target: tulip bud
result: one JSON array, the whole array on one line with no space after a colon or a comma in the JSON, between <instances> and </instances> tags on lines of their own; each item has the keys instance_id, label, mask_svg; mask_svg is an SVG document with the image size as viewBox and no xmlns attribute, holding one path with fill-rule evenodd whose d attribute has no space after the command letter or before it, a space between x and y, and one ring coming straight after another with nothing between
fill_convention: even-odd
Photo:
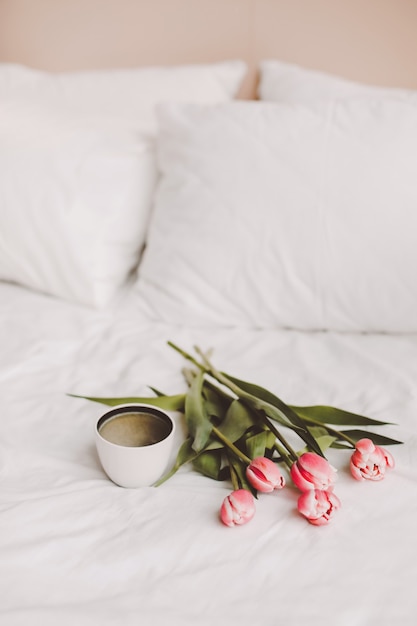
<instances>
[{"instance_id":1,"label":"tulip bud","mask_svg":"<svg viewBox=\"0 0 417 626\"><path fill-rule=\"evenodd\" d=\"M243 489L239 489L234 491L225 498L220 509L220 520L226 525L230 527L237 525L243 525L251 520L255 513L255 504L253 495L247 490Z\"/></svg>"},{"instance_id":2,"label":"tulip bud","mask_svg":"<svg viewBox=\"0 0 417 626\"><path fill-rule=\"evenodd\" d=\"M324 491L315 489L311 489L302 493L298 500L298 510L311 524L319 526L327 524L341 505L340 501L332 491Z\"/></svg>"},{"instance_id":3,"label":"tulip bud","mask_svg":"<svg viewBox=\"0 0 417 626\"><path fill-rule=\"evenodd\" d=\"M328 490L332 487L336 479L336 474L337 470L324 458L314 453L308 452L301 455L293 464L290 471L291 477L295 485L302 491L306 491L314 489L323 490Z\"/></svg>"},{"instance_id":4,"label":"tulip bud","mask_svg":"<svg viewBox=\"0 0 417 626\"><path fill-rule=\"evenodd\" d=\"M251 485L258 491L266 493L274 491L276 489L280 489L285 486L285 480L276 464L268 458L262 457L256 457L246 469L246 476Z\"/></svg>"},{"instance_id":5,"label":"tulip bud","mask_svg":"<svg viewBox=\"0 0 417 626\"><path fill-rule=\"evenodd\" d=\"M395 464L392 456L389 452L382 448L374 445L371 439L364 438L356 442L355 451L352 455L350 462L350 468L352 476L357 480L368 480L377 481L383 479L387 468L393 468Z\"/></svg>"}]
</instances>

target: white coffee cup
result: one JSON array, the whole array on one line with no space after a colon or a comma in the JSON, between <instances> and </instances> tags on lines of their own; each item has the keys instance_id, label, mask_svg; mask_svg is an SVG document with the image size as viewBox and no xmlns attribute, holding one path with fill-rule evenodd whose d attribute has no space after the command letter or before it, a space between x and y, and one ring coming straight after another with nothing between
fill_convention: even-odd
<instances>
[{"instance_id":1,"label":"white coffee cup","mask_svg":"<svg viewBox=\"0 0 417 626\"><path fill-rule=\"evenodd\" d=\"M175 427L174 421L166 412L154 406L145 404L125 404L113 407L99 418L96 425L96 446L101 464L108 477L119 486L133 488L152 485L161 477L168 464L172 449Z\"/></svg>"}]
</instances>

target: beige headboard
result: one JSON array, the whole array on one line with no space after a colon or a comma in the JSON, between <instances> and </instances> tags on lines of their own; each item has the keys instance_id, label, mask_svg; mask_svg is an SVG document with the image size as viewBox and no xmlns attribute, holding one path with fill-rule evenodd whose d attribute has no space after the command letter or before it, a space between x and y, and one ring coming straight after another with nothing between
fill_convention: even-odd
<instances>
[{"instance_id":1,"label":"beige headboard","mask_svg":"<svg viewBox=\"0 0 417 626\"><path fill-rule=\"evenodd\" d=\"M257 61L264 58L275 58L334 73L356 80L377 84L417 88L417 0L0 0L0 62L15 62L53 71L147 65L207 62L235 58L247 60L250 68L241 96L248 97L254 93Z\"/></svg>"}]
</instances>

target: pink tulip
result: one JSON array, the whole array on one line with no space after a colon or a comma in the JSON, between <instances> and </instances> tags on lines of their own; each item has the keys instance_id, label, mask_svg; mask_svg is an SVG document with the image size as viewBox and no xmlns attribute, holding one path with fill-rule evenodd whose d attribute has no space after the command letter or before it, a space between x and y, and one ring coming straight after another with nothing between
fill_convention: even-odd
<instances>
[{"instance_id":1,"label":"pink tulip","mask_svg":"<svg viewBox=\"0 0 417 626\"><path fill-rule=\"evenodd\" d=\"M250 465L246 468L246 476L251 485L258 491L266 493L274 491L276 489L282 489L285 485L285 480L276 464L268 458L262 457L257 457L251 461Z\"/></svg>"},{"instance_id":2,"label":"pink tulip","mask_svg":"<svg viewBox=\"0 0 417 626\"><path fill-rule=\"evenodd\" d=\"M386 468L393 468L395 464L392 456L389 452L382 448L374 445L371 439L364 438L356 442L355 451L351 456L350 467L351 473L356 480L371 480L376 481L384 479Z\"/></svg>"},{"instance_id":3,"label":"pink tulip","mask_svg":"<svg viewBox=\"0 0 417 626\"><path fill-rule=\"evenodd\" d=\"M328 491L313 489L311 489L302 493L298 500L298 510L311 524L319 526L327 524L341 505L340 501L332 491Z\"/></svg>"},{"instance_id":4,"label":"pink tulip","mask_svg":"<svg viewBox=\"0 0 417 626\"><path fill-rule=\"evenodd\" d=\"M243 489L239 489L234 491L224 499L220 511L220 519L225 525L231 527L237 525L243 525L251 520L255 513L255 504L253 495L247 490Z\"/></svg>"},{"instance_id":5,"label":"pink tulip","mask_svg":"<svg viewBox=\"0 0 417 626\"><path fill-rule=\"evenodd\" d=\"M315 489L322 490L328 490L332 487L336 479L336 471L325 458L314 453L308 452L301 455L293 464L290 471L291 477L295 485L302 491L306 491Z\"/></svg>"}]
</instances>

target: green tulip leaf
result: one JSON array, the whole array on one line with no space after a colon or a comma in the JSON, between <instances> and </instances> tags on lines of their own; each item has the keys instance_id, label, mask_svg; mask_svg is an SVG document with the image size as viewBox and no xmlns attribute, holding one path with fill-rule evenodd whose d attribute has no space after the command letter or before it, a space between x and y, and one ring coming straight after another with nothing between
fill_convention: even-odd
<instances>
[{"instance_id":1,"label":"green tulip leaf","mask_svg":"<svg viewBox=\"0 0 417 626\"><path fill-rule=\"evenodd\" d=\"M267 441L267 434L265 430L255 435L249 437L245 440L247 452L247 455L252 459L265 456L265 452Z\"/></svg>"},{"instance_id":2,"label":"green tulip leaf","mask_svg":"<svg viewBox=\"0 0 417 626\"><path fill-rule=\"evenodd\" d=\"M323 453L325 453L327 449L331 447L334 442L336 441L336 437L331 435L324 435L317 438L317 441Z\"/></svg>"},{"instance_id":3,"label":"green tulip leaf","mask_svg":"<svg viewBox=\"0 0 417 626\"><path fill-rule=\"evenodd\" d=\"M223 443L218 439L215 437L211 435L208 440L206 445L204 446L204 450L206 451L213 450L217 450L225 447Z\"/></svg>"},{"instance_id":4,"label":"green tulip leaf","mask_svg":"<svg viewBox=\"0 0 417 626\"><path fill-rule=\"evenodd\" d=\"M236 459L228 459L233 468L238 478L238 483L239 481L240 488L245 489L249 491L256 497L257 493L257 490L253 488L249 482L246 477L246 465L244 465Z\"/></svg>"},{"instance_id":5,"label":"green tulip leaf","mask_svg":"<svg viewBox=\"0 0 417 626\"><path fill-rule=\"evenodd\" d=\"M246 431L257 423L256 419L248 408L239 400L233 400L230 405L223 420L218 427L222 434L230 440L234 442L241 438Z\"/></svg>"},{"instance_id":6,"label":"green tulip leaf","mask_svg":"<svg viewBox=\"0 0 417 626\"><path fill-rule=\"evenodd\" d=\"M205 405L205 409L208 416L222 420L232 400L227 398L226 395L219 391L213 386L204 381L202 393L203 395Z\"/></svg>"},{"instance_id":7,"label":"green tulip leaf","mask_svg":"<svg viewBox=\"0 0 417 626\"><path fill-rule=\"evenodd\" d=\"M387 422L381 421L333 407L316 405L317 406L290 406L301 418L325 424L361 426L366 425L385 425L391 423Z\"/></svg>"},{"instance_id":8,"label":"green tulip leaf","mask_svg":"<svg viewBox=\"0 0 417 626\"><path fill-rule=\"evenodd\" d=\"M156 388L152 386L148 386L151 391L157 396L161 397L167 395L165 394Z\"/></svg>"},{"instance_id":9,"label":"green tulip leaf","mask_svg":"<svg viewBox=\"0 0 417 626\"><path fill-rule=\"evenodd\" d=\"M205 451L199 454L193 461L193 466L197 471L206 476L215 480L220 480L221 462L222 454L222 450L216 450L212 451Z\"/></svg>"},{"instance_id":10,"label":"green tulip leaf","mask_svg":"<svg viewBox=\"0 0 417 626\"><path fill-rule=\"evenodd\" d=\"M192 440L190 436L183 442L178 451L175 463L171 470L156 482L153 486L159 486L174 475L181 466L191 461L195 460L199 453L194 450L192 446Z\"/></svg>"},{"instance_id":11,"label":"green tulip leaf","mask_svg":"<svg viewBox=\"0 0 417 626\"><path fill-rule=\"evenodd\" d=\"M276 437L274 433L272 431L268 430L266 431L265 431L267 436L266 439L266 449L269 450L273 450L273 448L276 442Z\"/></svg>"},{"instance_id":12,"label":"green tulip leaf","mask_svg":"<svg viewBox=\"0 0 417 626\"><path fill-rule=\"evenodd\" d=\"M279 409L283 403L276 396L267 390L257 385L237 378L224 373L221 374L235 385L237 385L242 391L251 396L253 401L251 404L255 408L264 409L265 403ZM278 414L276 421L280 422L283 425L291 428L291 422L281 410L282 414ZM300 420L297 415L296 419ZM302 423L302 427L304 428L304 424ZM247 399L250 403L250 398Z\"/></svg>"},{"instance_id":13,"label":"green tulip leaf","mask_svg":"<svg viewBox=\"0 0 417 626\"><path fill-rule=\"evenodd\" d=\"M404 442L397 440L371 432L362 430L344 430L340 432L346 435L355 441L355 442L363 438L367 438L372 440L375 445L380 445L385 446L401 444Z\"/></svg>"},{"instance_id":14,"label":"green tulip leaf","mask_svg":"<svg viewBox=\"0 0 417 626\"><path fill-rule=\"evenodd\" d=\"M352 446L346 443L341 443L343 442L337 440L333 442L330 447L335 449L339 449L348 450L352 451Z\"/></svg>"},{"instance_id":15,"label":"green tulip leaf","mask_svg":"<svg viewBox=\"0 0 417 626\"><path fill-rule=\"evenodd\" d=\"M320 435L315 437L318 444L323 453L324 454L328 448L333 447L334 442L338 439L334 436L333 436L327 434L323 434L325 435ZM304 448L298 452L298 454L302 454L309 451L309 449L310 448L306 447ZM342 446L345 447L347 446Z\"/></svg>"},{"instance_id":16,"label":"green tulip leaf","mask_svg":"<svg viewBox=\"0 0 417 626\"><path fill-rule=\"evenodd\" d=\"M197 452L201 452L207 444L212 430L212 426L205 409L202 395L202 391L204 372L198 372L191 384L185 399L185 419L189 434L193 439L193 449Z\"/></svg>"},{"instance_id":17,"label":"green tulip leaf","mask_svg":"<svg viewBox=\"0 0 417 626\"><path fill-rule=\"evenodd\" d=\"M308 429L311 434L317 439L320 437L328 435L328 431L325 427L321 426L308 426Z\"/></svg>"},{"instance_id":18,"label":"green tulip leaf","mask_svg":"<svg viewBox=\"0 0 417 626\"><path fill-rule=\"evenodd\" d=\"M226 374L222 374L245 392L253 397L254 401L254 406L262 410L270 418L295 431L311 450L322 456L322 452L315 440L308 430L305 423L298 414L275 395L261 386L246 382ZM251 399L248 399L249 404Z\"/></svg>"},{"instance_id":19,"label":"green tulip leaf","mask_svg":"<svg viewBox=\"0 0 417 626\"><path fill-rule=\"evenodd\" d=\"M337 439L336 433L329 433L325 427L317 426L307 427L311 433L315 438L323 453L325 453L328 448L332 446L332 445Z\"/></svg>"},{"instance_id":20,"label":"green tulip leaf","mask_svg":"<svg viewBox=\"0 0 417 626\"><path fill-rule=\"evenodd\" d=\"M165 410L176 411L184 411L185 396L184 394L180 394L168 396L162 395L155 397L118 397L114 398L106 397L95 397L72 394L66 394L72 397L79 398L111 406L116 406L120 404L148 404Z\"/></svg>"}]
</instances>

